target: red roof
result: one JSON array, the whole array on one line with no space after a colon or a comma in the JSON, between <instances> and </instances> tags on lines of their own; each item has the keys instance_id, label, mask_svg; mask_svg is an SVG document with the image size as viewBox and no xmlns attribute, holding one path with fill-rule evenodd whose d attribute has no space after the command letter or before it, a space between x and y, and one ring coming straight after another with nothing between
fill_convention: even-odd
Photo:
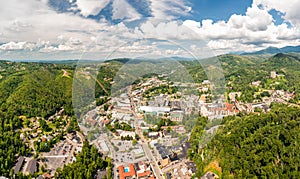
<instances>
[{"instance_id":1,"label":"red roof","mask_svg":"<svg viewBox=\"0 0 300 179\"><path fill-rule=\"evenodd\" d=\"M149 171L145 171L147 172L140 173L139 172L138 177L143 177L148 176L152 173Z\"/></svg>"},{"instance_id":2,"label":"red roof","mask_svg":"<svg viewBox=\"0 0 300 179\"><path fill-rule=\"evenodd\" d=\"M235 110L235 105L229 103L225 103L225 108L215 108L214 111L228 111L232 113L235 112L233 113L237 113L240 111L236 109Z\"/></svg>"},{"instance_id":3,"label":"red roof","mask_svg":"<svg viewBox=\"0 0 300 179\"><path fill-rule=\"evenodd\" d=\"M124 167L122 165L118 167L120 176L120 179L125 179L127 177L131 176L135 176L136 174L134 167L133 163L132 165L131 163L129 166L129 172L125 172L124 169Z\"/></svg>"},{"instance_id":4,"label":"red roof","mask_svg":"<svg viewBox=\"0 0 300 179\"><path fill-rule=\"evenodd\" d=\"M105 121L103 121L105 125L106 123L106 125L110 123L110 120L104 120Z\"/></svg>"},{"instance_id":5,"label":"red roof","mask_svg":"<svg viewBox=\"0 0 300 179\"><path fill-rule=\"evenodd\" d=\"M44 173L43 176L44 178L49 179L51 178L51 175L47 173Z\"/></svg>"}]
</instances>

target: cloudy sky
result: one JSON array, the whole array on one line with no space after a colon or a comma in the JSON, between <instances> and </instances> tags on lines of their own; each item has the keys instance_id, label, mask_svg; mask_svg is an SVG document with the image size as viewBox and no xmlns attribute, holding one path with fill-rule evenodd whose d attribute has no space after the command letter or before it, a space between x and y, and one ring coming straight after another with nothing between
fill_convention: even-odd
<instances>
[{"instance_id":1,"label":"cloudy sky","mask_svg":"<svg viewBox=\"0 0 300 179\"><path fill-rule=\"evenodd\" d=\"M298 8L300 4L300 0L186 0L24 0L0 0L0 59L7 59L51 60L64 59L99 59L119 57L155 57L178 56L186 57L193 56L200 57L235 52L259 50L270 46L281 47L291 45L300 45L300 12Z\"/></svg>"}]
</instances>

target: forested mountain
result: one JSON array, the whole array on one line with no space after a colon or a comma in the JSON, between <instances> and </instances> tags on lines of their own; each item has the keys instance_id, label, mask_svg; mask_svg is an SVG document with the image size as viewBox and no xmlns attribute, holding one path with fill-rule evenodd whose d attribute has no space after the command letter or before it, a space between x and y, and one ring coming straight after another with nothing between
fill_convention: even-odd
<instances>
[{"instance_id":1,"label":"forested mountain","mask_svg":"<svg viewBox=\"0 0 300 179\"><path fill-rule=\"evenodd\" d=\"M208 145L199 149L199 138L197 137L201 127L201 122L195 127L198 131L194 131L191 138L193 149L190 153L191 158L195 161L199 169L198 176L202 176L206 171L210 170L215 172L223 178L300 178L300 157L299 153L300 145L300 137L299 133L300 125L300 113L299 108L288 107L281 105L273 105L271 113L231 116L224 119L216 135ZM219 166L212 165L211 163L218 164ZM202 128L203 131L203 123Z\"/></svg>"},{"instance_id":2,"label":"forested mountain","mask_svg":"<svg viewBox=\"0 0 300 179\"><path fill-rule=\"evenodd\" d=\"M63 65L58 67L57 65L51 64L25 63L20 63L1 61L0 63L1 67L0 94L0 123L1 121L0 130L1 131L0 138L0 175L8 176L13 166L18 155L26 155L30 153L30 150L24 144L20 138L20 134L18 129L22 128L22 120L18 117L22 115L29 117L46 117L53 114L62 107L64 107L68 115L72 115L71 100L71 92L72 78L63 76L63 69L67 70L71 72L72 68Z\"/></svg>"},{"instance_id":3,"label":"forested mountain","mask_svg":"<svg viewBox=\"0 0 300 179\"><path fill-rule=\"evenodd\" d=\"M273 47L269 47L265 49L259 51L246 53L242 53L242 55L254 55L269 54L286 53L290 53L294 52L295 53L299 53L300 51L300 46L288 46L280 48Z\"/></svg>"}]
</instances>

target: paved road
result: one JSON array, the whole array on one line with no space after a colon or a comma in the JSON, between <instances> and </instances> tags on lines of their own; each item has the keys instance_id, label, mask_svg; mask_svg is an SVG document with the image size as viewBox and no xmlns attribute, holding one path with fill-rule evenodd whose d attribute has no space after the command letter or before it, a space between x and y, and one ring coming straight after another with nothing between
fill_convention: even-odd
<instances>
[{"instance_id":1,"label":"paved road","mask_svg":"<svg viewBox=\"0 0 300 179\"><path fill-rule=\"evenodd\" d=\"M115 160L116 159L116 152L110 141L107 136L103 135L102 134L101 139L104 140L108 147L110 151L111 158ZM117 175L117 171L118 163L115 161L112 163L116 166L113 167L114 179L118 179Z\"/></svg>"},{"instance_id":2,"label":"paved road","mask_svg":"<svg viewBox=\"0 0 300 179\"><path fill-rule=\"evenodd\" d=\"M140 126L138 126L138 115L137 115L135 110L136 108L135 104L131 95L131 86L128 91L128 95L131 105L132 111L134 115L135 132L141 137L141 138L140 142L142 146L147 158L150 162L150 164L153 169L154 175L155 175L157 179L164 179L163 174L160 169L151 151L148 146L148 144L144 138L143 135L142 131L140 130Z\"/></svg>"},{"instance_id":3,"label":"paved road","mask_svg":"<svg viewBox=\"0 0 300 179\"><path fill-rule=\"evenodd\" d=\"M60 158L69 157L69 155L44 155L43 158Z\"/></svg>"},{"instance_id":4,"label":"paved road","mask_svg":"<svg viewBox=\"0 0 300 179\"><path fill-rule=\"evenodd\" d=\"M153 169L153 171L157 179L162 179L164 178L162 173L157 163L157 162L152 154L151 150L149 148L147 143L142 143L142 146L145 152L146 156L150 162L150 164Z\"/></svg>"}]
</instances>

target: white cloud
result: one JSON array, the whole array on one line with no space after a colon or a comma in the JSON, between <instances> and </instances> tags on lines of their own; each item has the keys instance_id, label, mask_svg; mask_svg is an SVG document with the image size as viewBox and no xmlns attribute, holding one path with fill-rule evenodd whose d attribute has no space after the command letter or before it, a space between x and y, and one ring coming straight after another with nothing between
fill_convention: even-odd
<instances>
[{"instance_id":1,"label":"white cloud","mask_svg":"<svg viewBox=\"0 0 300 179\"><path fill-rule=\"evenodd\" d=\"M142 17L129 3L125 0L114 0L113 3L113 13L112 18L116 20L117 19L124 20L122 19L129 20L136 20L141 18Z\"/></svg>"},{"instance_id":2,"label":"white cloud","mask_svg":"<svg viewBox=\"0 0 300 179\"><path fill-rule=\"evenodd\" d=\"M90 15L97 15L101 10L107 6L110 1L110 0L78 0L76 2L77 7L81 10L80 11L81 14L86 17Z\"/></svg>"},{"instance_id":3,"label":"white cloud","mask_svg":"<svg viewBox=\"0 0 300 179\"><path fill-rule=\"evenodd\" d=\"M0 46L0 50L14 51L17 50L32 50L36 47L35 44L26 42L10 42L3 44Z\"/></svg>"},{"instance_id":4,"label":"white cloud","mask_svg":"<svg viewBox=\"0 0 300 179\"><path fill-rule=\"evenodd\" d=\"M295 26L300 27L300 13L299 9L300 5L300 1L298 0L290 0L286 1L280 0L254 0L253 3L257 5L261 5L267 10L269 10L274 9L283 13L284 13L283 18Z\"/></svg>"},{"instance_id":5,"label":"white cloud","mask_svg":"<svg viewBox=\"0 0 300 179\"><path fill-rule=\"evenodd\" d=\"M149 38L169 40L177 42L190 42L190 45L186 44L187 50L193 51L199 55L206 53L203 49L204 43L207 42L208 47L217 54L235 51L246 51L259 49L270 46L299 45L300 33L299 27L294 26L291 28L285 23L276 26L273 22L273 18L268 11L273 8L285 13L284 18L296 25L298 12L294 11L297 2L292 0L289 6L282 3L272 3L268 0L259 2L259 0L255 1L252 6L247 9L246 15L233 14L228 21L219 21L215 22L210 19L205 19L200 21L188 20L182 22L175 19L179 16L188 15L191 10L184 0L150 0L150 7L153 17L144 22L133 27L129 27L125 21L135 20L142 17L137 10L129 4L127 0L114 0L112 4L113 10L113 19L123 19L125 23L111 24L103 20L97 21L70 13L59 13L49 8L46 2L42 1L28 0L24 1L10 0L12 1L0 1L0 20L1 24L0 29L1 42L0 51L17 52L24 50L30 54L37 53L39 58L44 57L52 58L52 54L74 57L78 59L84 51L87 57L94 57L106 56L117 49L119 57L141 55L149 54L155 56L161 56L188 55L184 50L167 46L153 41L150 43L131 43L137 39ZM97 1L79 0L77 2L78 8L83 16L96 14L111 1L105 0L94 6L91 5ZM196 46L194 41L204 42ZM256 4L263 4L262 8Z\"/></svg>"},{"instance_id":6,"label":"white cloud","mask_svg":"<svg viewBox=\"0 0 300 179\"><path fill-rule=\"evenodd\" d=\"M267 30L268 26L272 24L273 19L272 17L267 11L259 9L256 5L251 6L253 7L247 9L246 16L244 16L244 21L245 25L249 30L256 31L263 31Z\"/></svg>"},{"instance_id":7,"label":"white cloud","mask_svg":"<svg viewBox=\"0 0 300 179\"><path fill-rule=\"evenodd\" d=\"M188 6L185 0L149 0L150 2L150 7L153 15L155 19L163 20L172 20L177 18L183 15L185 16L189 14L191 12L192 8L193 7Z\"/></svg>"}]
</instances>

